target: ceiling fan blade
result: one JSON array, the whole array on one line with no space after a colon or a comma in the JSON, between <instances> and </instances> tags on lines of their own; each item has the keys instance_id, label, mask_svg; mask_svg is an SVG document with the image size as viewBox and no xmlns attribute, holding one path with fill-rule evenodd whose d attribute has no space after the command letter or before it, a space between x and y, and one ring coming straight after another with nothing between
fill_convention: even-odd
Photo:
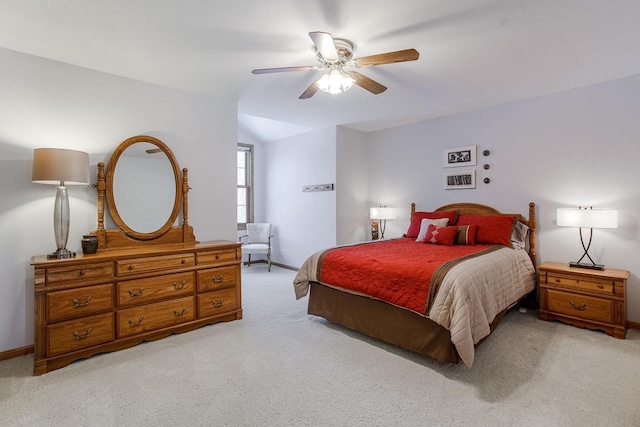
<instances>
[{"instance_id":1,"label":"ceiling fan blade","mask_svg":"<svg viewBox=\"0 0 640 427\"><path fill-rule=\"evenodd\" d=\"M294 67L286 67L274 68L256 69L252 70L252 74L260 74L277 73L281 72L302 71L313 71L317 67L309 66L296 66Z\"/></svg>"},{"instance_id":2,"label":"ceiling fan blade","mask_svg":"<svg viewBox=\"0 0 640 427\"><path fill-rule=\"evenodd\" d=\"M385 91L388 88L379 83L357 72L353 71L348 74L355 80L355 84L369 91L374 94L379 94Z\"/></svg>"},{"instance_id":3,"label":"ceiling fan blade","mask_svg":"<svg viewBox=\"0 0 640 427\"><path fill-rule=\"evenodd\" d=\"M320 53L325 60L338 60L338 54L334 42L332 35L330 33L322 32L310 32L309 35L316 47L318 52Z\"/></svg>"},{"instance_id":4,"label":"ceiling fan blade","mask_svg":"<svg viewBox=\"0 0 640 427\"><path fill-rule=\"evenodd\" d=\"M417 60L419 57L419 52L414 49L407 49L405 50L397 51L374 55L364 57L355 59L354 62L357 67L362 67L380 65L384 64L401 62Z\"/></svg>"},{"instance_id":5,"label":"ceiling fan blade","mask_svg":"<svg viewBox=\"0 0 640 427\"><path fill-rule=\"evenodd\" d=\"M319 89L316 83L322 76L321 77L317 79L300 95L299 99L307 99L313 96L318 90Z\"/></svg>"}]
</instances>

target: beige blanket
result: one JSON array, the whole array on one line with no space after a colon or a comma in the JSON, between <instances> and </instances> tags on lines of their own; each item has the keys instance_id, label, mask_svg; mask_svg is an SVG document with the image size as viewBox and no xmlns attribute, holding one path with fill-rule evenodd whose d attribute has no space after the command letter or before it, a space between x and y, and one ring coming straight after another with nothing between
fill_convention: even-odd
<instances>
[{"instance_id":1,"label":"beige blanket","mask_svg":"<svg viewBox=\"0 0 640 427\"><path fill-rule=\"evenodd\" d=\"M510 249L505 247L482 256L469 258L451 269L444 278L430 310L428 317L451 332L451 339L466 367L472 367L475 350L474 345L490 334L490 325L496 315L535 288L535 269L527 253L523 250ZM308 258L303 264L294 280L294 288L297 300L303 297L308 293L310 281L320 282L317 276L319 258L326 251L320 251Z\"/></svg>"}]
</instances>

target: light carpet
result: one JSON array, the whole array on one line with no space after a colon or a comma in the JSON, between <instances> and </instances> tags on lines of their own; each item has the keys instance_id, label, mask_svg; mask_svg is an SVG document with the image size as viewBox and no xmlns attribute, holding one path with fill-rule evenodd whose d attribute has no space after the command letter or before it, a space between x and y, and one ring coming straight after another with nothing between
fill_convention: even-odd
<instances>
[{"instance_id":1,"label":"light carpet","mask_svg":"<svg viewBox=\"0 0 640 427\"><path fill-rule=\"evenodd\" d=\"M32 377L33 356L24 356L0 363L0 424L10 426L424 426L640 426L640 332L630 330L625 341L600 333L537 320L536 312L508 314L493 334L479 347L473 367L445 364L390 346L306 314L306 300L295 301L292 283L295 272L275 267L267 274L266 265L258 264L242 270L244 320L217 324L118 352L100 355L38 377Z\"/></svg>"}]
</instances>

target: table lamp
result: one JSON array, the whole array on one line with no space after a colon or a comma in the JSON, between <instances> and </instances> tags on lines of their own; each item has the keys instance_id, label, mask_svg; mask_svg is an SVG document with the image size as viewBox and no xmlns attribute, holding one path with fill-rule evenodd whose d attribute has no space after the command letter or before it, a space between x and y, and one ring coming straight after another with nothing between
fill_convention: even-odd
<instances>
[{"instance_id":1,"label":"table lamp","mask_svg":"<svg viewBox=\"0 0 640 427\"><path fill-rule=\"evenodd\" d=\"M392 207L383 207L370 207L370 218L375 221L376 219L381 221L380 227L381 235L381 239L384 239L384 233L386 226L386 221L389 219L396 219L396 209Z\"/></svg>"},{"instance_id":2,"label":"table lamp","mask_svg":"<svg viewBox=\"0 0 640 427\"><path fill-rule=\"evenodd\" d=\"M89 155L84 152L74 150L51 148L36 148L34 152L33 160L32 179L34 183L58 185L54 207L54 231L57 249L46 257L51 259L56 258L61 259L75 256L75 252L69 251L66 247L68 238L70 218L69 200L66 185L86 185L90 183L89 174Z\"/></svg>"},{"instance_id":3,"label":"table lamp","mask_svg":"<svg viewBox=\"0 0 640 427\"><path fill-rule=\"evenodd\" d=\"M569 262L570 267L588 268L598 270L604 270L604 265L595 263L588 253L592 240L593 228L618 228L618 212L614 209L594 209L591 207L579 207L577 208L557 208L557 225L562 226L575 227L579 228L580 239L584 252L581 258L576 262ZM588 243L585 247L582 231L583 228L589 228L589 238ZM592 263L581 262L586 256Z\"/></svg>"}]
</instances>

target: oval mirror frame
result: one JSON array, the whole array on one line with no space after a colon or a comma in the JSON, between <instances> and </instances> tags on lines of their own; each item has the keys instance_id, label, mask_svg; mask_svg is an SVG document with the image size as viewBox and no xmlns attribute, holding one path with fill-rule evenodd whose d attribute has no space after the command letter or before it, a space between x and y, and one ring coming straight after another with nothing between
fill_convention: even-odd
<instances>
[{"instance_id":1,"label":"oval mirror frame","mask_svg":"<svg viewBox=\"0 0 640 427\"><path fill-rule=\"evenodd\" d=\"M106 172L106 189L107 207L113 221L118 228L127 236L133 239L146 241L155 239L165 234L172 228L178 217L182 203L181 178L180 169L177 160L168 146L156 138L144 135L139 135L129 138L124 141L116 148L109 161ZM126 224L120 215L117 209L113 192L114 186L114 174L118 160L124 151L129 147L139 142L143 142L153 144L165 154L169 160L174 174L175 186L175 198L173 208L171 213L165 224L155 231L146 233L135 231Z\"/></svg>"}]
</instances>

